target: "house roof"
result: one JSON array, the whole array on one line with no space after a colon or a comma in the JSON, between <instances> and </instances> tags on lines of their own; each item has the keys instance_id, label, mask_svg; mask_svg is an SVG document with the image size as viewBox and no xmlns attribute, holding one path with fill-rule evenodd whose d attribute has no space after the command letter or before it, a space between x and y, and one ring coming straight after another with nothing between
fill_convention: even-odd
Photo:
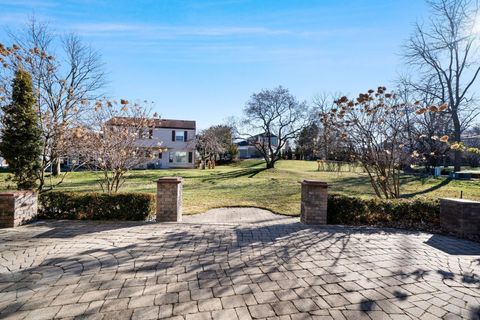
<instances>
[{"instance_id":1,"label":"house roof","mask_svg":"<svg viewBox=\"0 0 480 320\"><path fill-rule=\"evenodd\" d=\"M266 133L260 133L262 134L258 134L251 137L251 138L262 137L269 137L273 138L278 137L274 134L269 135Z\"/></svg>"},{"instance_id":2,"label":"house roof","mask_svg":"<svg viewBox=\"0 0 480 320\"><path fill-rule=\"evenodd\" d=\"M236 142L236 145L239 146L250 146L254 145L257 138L277 138L277 136L273 134L269 135L265 134L267 133L262 133L260 134L254 135L249 137L245 140L240 140Z\"/></svg>"},{"instance_id":3,"label":"house roof","mask_svg":"<svg viewBox=\"0 0 480 320\"><path fill-rule=\"evenodd\" d=\"M196 130L196 121L186 120L164 119L151 118L150 120L154 123L151 125L157 128L161 128L182 129L189 129ZM134 121L134 118L126 117L114 117L109 120L105 123L110 125L121 126L128 125L129 121Z\"/></svg>"},{"instance_id":4,"label":"house roof","mask_svg":"<svg viewBox=\"0 0 480 320\"><path fill-rule=\"evenodd\" d=\"M248 146L249 144L249 142L244 140L237 142L237 145L240 146Z\"/></svg>"}]
</instances>

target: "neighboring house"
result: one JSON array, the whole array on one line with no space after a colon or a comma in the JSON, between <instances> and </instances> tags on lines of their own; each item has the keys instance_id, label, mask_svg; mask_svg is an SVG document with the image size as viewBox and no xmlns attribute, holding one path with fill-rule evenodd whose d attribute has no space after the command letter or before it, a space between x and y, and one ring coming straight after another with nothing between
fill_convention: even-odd
<instances>
[{"instance_id":1,"label":"neighboring house","mask_svg":"<svg viewBox=\"0 0 480 320\"><path fill-rule=\"evenodd\" d=\"M4 158L0 156L0 167L8 167L8 165Z\"/></svg>"},{"instance_id":2,"label":"neighboring house","mask_svg":"<svg viewBox=\"0 0 480 320\"><path fill-rule=\"evenodd\" d=\"M470 134L472 135L468 135L462 136L462 140L465 144L467 146L476 147L480 147L480 134Z\"/></svg>"},{"instance_id":3,"label":"neighboring house","mask_svg":"<svg viewBox=\"0 0 480 320\"><path fill-rule=\"evenodd\" d=\"M145 163L139 168L194 168L195 164L195 148L196 122L187 120L159 119L152 119L154 125L139 133L138 144L145 147L160 144L161 151L157 152L152 159ZM118 125L118 123L125 123L125 118L113 118L106 122L112 125Z\"/></svg>"},{"instance_id":4,"label":"neighboring house","mask_svg":"<svg viewBox=\"0 0 480 320\"><path fill-rule=\"evenodd\" d=\"M236 143L239 153L239 158L242 159L257 158L261 158L262 156L258 150L255 145L265 143L263 144L268 144L269 138L273 148L276 149L278 145L278 137L274 135L259 134L249 138L245 140L240 141Z\"/></svg>"}]
</instances>

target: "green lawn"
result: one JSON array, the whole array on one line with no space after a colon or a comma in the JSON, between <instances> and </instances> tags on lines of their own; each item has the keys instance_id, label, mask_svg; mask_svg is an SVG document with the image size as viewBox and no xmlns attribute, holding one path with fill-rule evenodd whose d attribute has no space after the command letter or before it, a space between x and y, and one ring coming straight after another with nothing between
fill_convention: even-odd
<instances>
[{"instance_id":1,"label":"green lawn","mask_svg":"<svg viewBox=\"0 0 480 320\"><path fill-rule=\"evenodd\" d=\"M365 197L374 197L367 177L361 173L342 172L338 173L326 172L316 172L317 166L316 162L301 161L279 161L275 169L265 170L262 161L247 160L231 166L218 166L213 170L186 169L154 170L140 170L129 173L128 178L122 191L143 192L155 192L156 185L154 181L162 176L182 176L184 180L184 213L189 214L202 212L210 208L229 206L252 206L264 208L283 214L298 214L300 205L300 185L298 181L304 179L315 179L326 181L331 184L330 191L353 195L359 195ZM465 181L428 178L420 179L410 176L405 176L402 180L402 194L412 197L459 197L462 190L464 198L480 200L480 180ZM93 172L77 172L69 174L63 184L55 190L81 191L101 191L95 181L96 177ZM0 189L5 190L9 188L6 178L7 173L0 173Z\"/></svg>"}]
</instances>

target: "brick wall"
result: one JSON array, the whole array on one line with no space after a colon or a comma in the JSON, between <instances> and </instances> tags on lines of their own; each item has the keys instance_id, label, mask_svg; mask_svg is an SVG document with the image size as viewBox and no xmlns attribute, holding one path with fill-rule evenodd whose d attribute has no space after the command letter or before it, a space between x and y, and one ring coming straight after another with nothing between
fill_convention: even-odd
<instances>
[{"instance_id":1,"label":"brick wall","mask_svg":"<svg viewBox=\"0 0 480 320\"><path fill-rule=\"evenodd\" d=\"M480 239L480 202L462 199L440 199L440 222L443 228L450 232L463 236Z\"/></svg>"},{"instance_id":2,"label":"brick wall","mask_svg":"<svg viewBox=\"0 0 480 320\"><path fill-rule=\"evenodd\" d=\"M37 194L32 191L16 191L12 192L0 192L0 228L16 227L35 219L38 211Z\"/></svg>"},{"instance_id":3,"label":"brick wall","mask_svg":"<svg viewBox=\"0 0 480 320\"><path fill-rule=\"evenodd\" d=\"M157 180L157 188L156 211L156 222L180 222L182 219L182 178L178 177L165 177Z\"/></svg>"},{"instance_id":4,"label":"brick wall","mask_svg":"<svg viewBox=\"0 0 480 320\"><path fill-rule=\"evenodd\" d=\"M327 224L327 213L328 191L328 187L327 183L319 181L313 180L303 180L301 183L301 222L307 224Z\"/></svg>"}]
</instances>

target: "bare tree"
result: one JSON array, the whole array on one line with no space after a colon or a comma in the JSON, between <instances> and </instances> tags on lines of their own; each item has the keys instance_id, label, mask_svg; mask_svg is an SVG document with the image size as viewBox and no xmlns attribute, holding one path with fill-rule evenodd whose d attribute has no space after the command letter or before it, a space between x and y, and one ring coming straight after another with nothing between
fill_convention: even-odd
<instances>
[{"instance_id":1,"label":"bare tree","mask_svg":"<svg viewBox=\"0 0 480 320\"><path fill-rule=\"evenodd\" d=\"M51 71L42 76L42 86L44 113L44 119L43 123L49 126L51 132L48 144L50 150L48 157L51 163L53 176L60 174L60 162L62 157L66 156L64 146L64 132L78 123L88 110L89 101L94 101L100 97L101 92L99 90L105 85L104 74L99 53L94 51L88 46L84 45L76 35L71 34L64 37L62 41L66 56L64 62L51 63L47 65L47 69ZM65 67L68 71L62 72Z\"/></svg>"},{"instance_id":2,"label":"bare tree","mask_svg":"<svg viewBox=\"0 0 480 320\"><path fill-rule=\"evenodd\" d=\"M420 91L412 90L405 78L400 81L399 86L396 92L399 99L402 103L406 124L406 145L410 153L416 151L418 164L424 164L427 171L433 166L438 166L446 163L446 159L451 149L443 142L439 141L439 137L447 135L448 137L453 133L450 113L445 112L448 107L445 103L438 112L430 112L429 109L436 110L435 104L440 101L429 93L435 90Z\"/></svg>"},{"instance_id":3,"label":"bare tree","mask_svg":"<svg viewBox=\"0 0 480 320\"><path fill-rule=\"evenodd\" d=\"M232 144L232 128L226 125L216 125L202 131L197 135L196 140L196 148L200 156L201 160L201 168L205 170L208 160L210 163L209 169L215 167L215 159L218 154L222 154L227 152Z\"/></svg>"},{"instance_id":4,"label":"bare tree","mask_svg":"<svg viewBox=\"0 0 480 320\"><path fill-rule=\"evenodd\" d=\"M319 139L318 148L320 158L324 160L345 160L345 151L347 148L339 137L338 132L331 127L331 123L327 122L318 121L318 115L326 114L337 107L335 101L343 95L340 93L328 94L330 93L323 93L315 96L313 100L314 111L317 116L317 121L319 128Z\"/></svg>"},{"instance_id":5,"label":"bare tree","mask_svg":"<svg viewBox=\"0 0 480 320\"><path fill-rule=\"evenodd\" d=\"M157 153L164 151L158 142L152 142L144 137L149 131L155 127L155 119L148 116L148 111L144 105L137 103L131 104L125 100L121 100L120 104L104 100L96 102L94 111L88 126L75 127L72 131L72 137L77 144L76 152L70 155L75 158L97 174L99 184L104 192L113 193L118 191L125 182L126 175L130 170L151 160Z\"/></svg>"},{"instance_id":6,"label":"bare tree","mask_svg":"<svg viewBox=\"0 0 480 320\"><path fill-rule=\"evenodd\" d=\"M60 173L61 159L68 156L69 141L66 141L66 136L69 130L80 125L81 120L88 114L91 103L100 98L102 94L101 90L106 84L104 67L99 53L83 43L79 37L74 34L59 36L44 23L37 22L33 17L22 32L10 32L10 36L18 48L15 54L10 56L10 62L13 68L20 65L31 73L35 90L42 132L43 142L42 163L43 171L41 172L39 190L45 189L47 170L50 169L52 175L57 177ZM53 53L58 46L62 52L57 55ZM8 74L2 74L2 82L8 79ZM66 173L60 179L56 179L57 183L62 182ZM53 188L53 184L47 188Z\"/></svg>"},{"instance_id":7,"label":"bare tree","mask_svg":"<svg viewBox=\"0 0 480 320\"><path fill-rule=\"evenodd\" d=\"M406 45L405 57L410 65L414 67L414 72L419 75L409 83L414 90L427 93L433 96L439 104L448 103L448 110L453 126L453 141L460 143L462 133L480 113L480 109L474 104L474 97L471 92L480 71L480 64L476 56L478 45L478 36L473 34L478 11L478 2L471 0L438 0L428 1L431 11L431 17L426 24L417 23L413 34ZM461 160L461 152L456 150L454 156L454 164L456 172L460 170Z\"/></svg>"},{"instance_id":8,"label":"bare tree","mask_svg":"<svg viewBox=\"0 0 480 320\"><path fill-rule=\"evenodd\" d=\"M300 102L285 88L280 86L271 90L263 90L258 93L253 94L244 109L244 118L241 125L240 137L245 138L255 146L266 162L266 168L274 168L275 162L280 159L280 152L286 145L288 141L293 139L297 136L301 129L307 126L311 122L309 109L306 102Z\"/></svg>"}]
</instances>

